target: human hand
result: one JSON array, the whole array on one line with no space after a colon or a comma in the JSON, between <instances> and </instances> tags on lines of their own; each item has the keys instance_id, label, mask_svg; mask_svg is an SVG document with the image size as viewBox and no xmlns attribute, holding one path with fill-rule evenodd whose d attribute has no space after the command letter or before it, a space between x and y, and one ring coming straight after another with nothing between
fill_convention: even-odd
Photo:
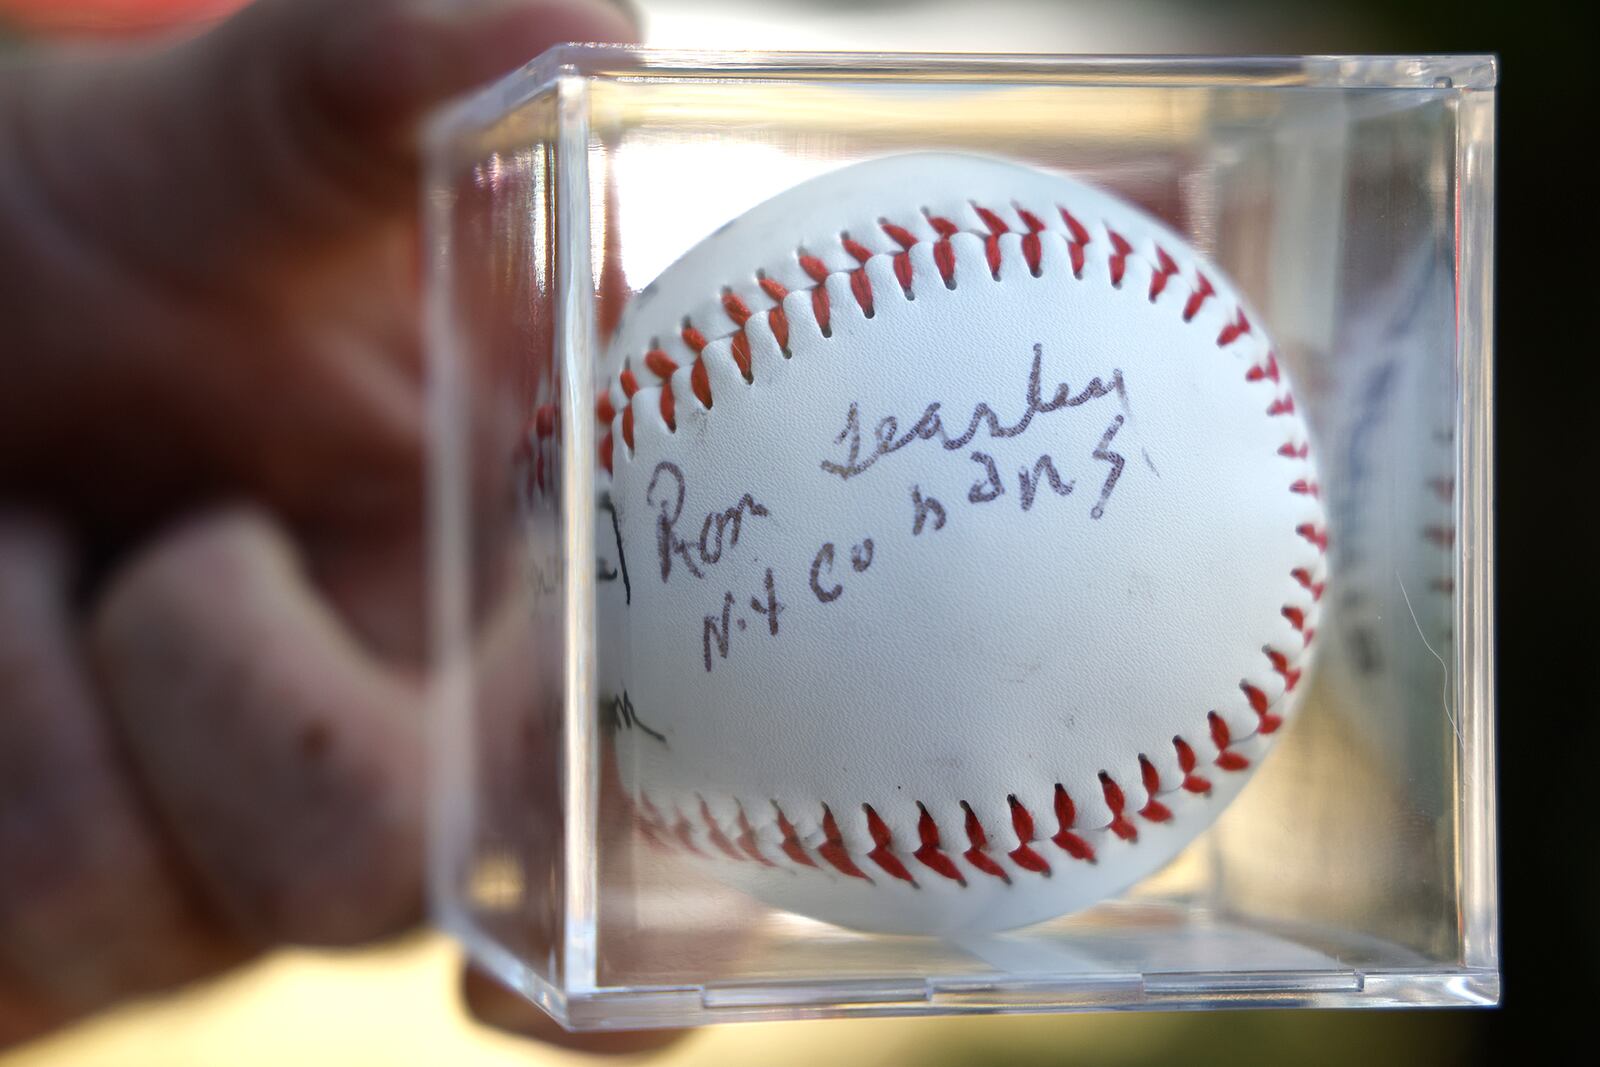
<instances>
[{"instance_id":1,"label":"human hand","mask_svg":"<svg viewBox=\"0 0 1600 1067\"><path fill-rule=\"evenodd\" d=\"M633 31L625 15L601 0L263 0L208 34L184 42L96 56L29 55L0 73L0 590L0 1047L119 1000L213 974L278 943L353 944L408 926L419 914L418 593L420 394L415 306L416 120L431 106L564 40L625 40Z\"/></svg>"}]
</instances>

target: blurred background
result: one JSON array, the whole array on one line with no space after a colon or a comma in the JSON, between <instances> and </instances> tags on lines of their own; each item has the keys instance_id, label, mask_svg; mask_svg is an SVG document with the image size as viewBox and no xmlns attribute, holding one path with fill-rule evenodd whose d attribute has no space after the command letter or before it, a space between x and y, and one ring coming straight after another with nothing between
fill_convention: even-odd
<instances>
[{"instance_id":1,"label":"blurred background","mask_svg":"<svg viewBox=\"0 0 1600 1067\"><path fill-rule=\"evenodd\" d=\"M1551 392L1584 395L1585 387L1550 390L1547 375L1587 374L1570 350L1594 347L1584 335L1549 348L1527 331L1560 326L1560 305L1538 279L1544 270L1569 271L1555 245L1568 237L1547 196L1581 182L1573 160L1589 122L1579 109L1577 34L1564 7L1543 3L1334 0L1323 2L1136 0L1104 4L1068 0L630 0L642 15L647 44L681 47L1160 53L1499 52L1502 57L1500 261L1541 267L1515 273L1527 290L1503 282L1498 315L1502 335L1514 328L1518 351L1497 344L1500 367L1501 573L1502 661L1502 842L1504 853L1506 1007L1497 1012L1260 1012L917 1021L864 1021L725 1027L693 1036L652 1062L712 1064L967 1064L1344 1063L1420 1065L1499 1061L1524 1052L1523 1036L1581 1020L1564 1003L1590 996L1572 976L1596 956L1595 923L1576 906L1590 896L1594 833L1559 791L1584 781L1585 744L1548 746L1527 709L1585 719L1594 701L1565 692L1569 673L1540 666L1574 661L1573 632L1553 636L1521 620L1549 619L1550 577L1537 566L1550 535L1532 516L1562 516L1570 477L1545 460L1567 446L1544 429L1551 423L1580 426L1550 414ZM555 1064L583 1058L478 1027L458 1005L455 949L437 935L423 934L361 952L284 952L217 982L112 1013L0 1057L0 1067L184 1067L215 1064ZM0 0L0 53L142 35L192 32L242 6L239 0ZM1558 875L1549 859L1577 844L1585 859ZM1529 350L1539 352L1539 374L1507 373ZM1586 602L1593 577L1562 575L1559 590L1580 582L1575 599ZM1538 226L1517 226L1523 201L1542 205ZM1582 442L1577 458L1595 455L1592 443Z\"/></svg>"}]
</instances>

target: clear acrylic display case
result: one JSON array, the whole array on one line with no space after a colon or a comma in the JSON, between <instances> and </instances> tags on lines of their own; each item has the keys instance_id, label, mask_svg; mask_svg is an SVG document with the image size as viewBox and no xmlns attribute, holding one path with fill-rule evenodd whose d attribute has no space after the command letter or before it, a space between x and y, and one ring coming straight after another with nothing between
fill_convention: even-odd
<instances>
[{"instance_id":1,"label":"clear acrylic display case","mask_svg":"<svg viewBox=\"0 0 1600 1067\"><path fill-rule=\"evenodd\" d=\"M1499 998L1494 814L1490 354L1495 61L1483 56L1164 59L677 52L565 45L438 119L430 139L427 226L433 422L433 555L438 649L431 860L435 915L478 962L575 1030L826 1016L1239 1006L1489 1005ZM1110 901L1012 933L944 939L866 934L793 915L741 894L635 832L607 740L633 711L601 688L608 648L596 635L597 554L597 367L627 302L687 249L745 210L811 176L857 160L927 149L993 154L1072 174L1143 206L1227 272L1266 321L1293 376L1319 456L1333 562L1318 659L1297 717L1239 799L1173 862Z\"/></svg>"}]
</instances>

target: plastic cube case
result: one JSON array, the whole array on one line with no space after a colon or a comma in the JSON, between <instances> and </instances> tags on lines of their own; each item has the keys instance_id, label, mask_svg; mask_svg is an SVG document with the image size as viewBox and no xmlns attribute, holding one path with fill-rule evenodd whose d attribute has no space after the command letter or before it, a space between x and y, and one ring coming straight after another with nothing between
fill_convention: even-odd
<instances>
[{"instance_id":1,"label":"plastic cube case","mask_svg":"<svg viewBox=\"0 0 1600 1067\"><path fill-rule=\"evenodd\" d=\"M1227 1006L1485 1005L1499 998L1495 865L1489 409L1495 61L1485 56L1162 59L676 52L568 45L439 118L431 138L427 236L434 433L433 518L438 654L431 868L436 917L481 963L574 1030L825 1016ZM653 833L620 785L615 732L648 727L648 716L605 685L614 651L596 600L619 575L604 555L602 365L629 302L689 248L762 201L848 163L928 150L995 156L1066 174L1142 207L1219 266L1270 328L1318 454L1330 564L1315 664L1297 714L1239 798L1171 862L1114 898L1020 930L941 937L866 933L789 912L734 888L687 853L731 844L658 822Z\"/></svg>"}]
</instances>

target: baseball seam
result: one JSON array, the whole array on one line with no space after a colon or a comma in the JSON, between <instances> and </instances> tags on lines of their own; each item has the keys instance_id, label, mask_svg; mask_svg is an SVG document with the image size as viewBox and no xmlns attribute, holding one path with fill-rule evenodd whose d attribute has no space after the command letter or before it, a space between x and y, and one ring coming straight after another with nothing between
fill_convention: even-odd
<instances>
[{"instance_id":1,"label":"baseball seam","mask_svg":"<svg viewBox=\"0 0 1600 1067\"><path fill-rule=\"evenodd\" d=\"M1138 818L1158 825L1174 817L1164 798L1183 793L1207 799L1212 782L1197 772L1201 761L1193 743L1180 734L1171 739L1182 778L1165 789L1156 765L1144 752L1137 755L1146 804L1131 812L1122 787L1108 771L1099 771L1100 792L1113 818L1105 827L1079 827L1075 802L1063 784L1056 783L1050 818L1041 818L1012 794L1007 799L1014 845L993 841L965 799L963 825L954 834L917 801L916 846L897 841L888 821L870 804L860 805L872 849L849 848L834 811L824 803L811 832L801 833L796 818L773 799L771 819L758 828L736 799L732 826L718 819L702 795L693 811L654 801L642 790L630 806L639 833L653 845L772 867L825 868L871 883L870 868L918 888L913 870L925 870L965 888L968 882L958 858L977 875L1012 885L1013 877L995 858L1004 854L1017 871L1051 876L1051 860L1036 846L1047 840L1074 862L1096 863L1090 832L1106 831L1129 843L1139 840ZM911 251L921 240L908 228L880 218L879 226L900 250L876 253L844 233L838 241L858 265L840 272L802 248L796 255L812 285L792 290L758 271L756 282L774 304L764 312L766 325L787 358L791 313L808 310L824 339L832 337L829 278L845 275L849 294L869 320L878 299L866 265L877 256L890 255L904 298L913 299L920 280ZM1152 305L1175 279L1191 284L1180 315L1187 325L1200 321L1201 310L1221 297L1198 267L1189 280L1171 255L1152 239L1147 253L1103 222L1095 234L1068 209L1058 206L1061 229L1017 204L1012 207L1022 224L1020 251L1034 278L1044 270L1043 240L1065 239L1074 279L1082 280L1089 260L1085 249L1102 235L1110 251L1105 260L1112 287L1122 289L1130 260L1143 260L1150 271L1149 298ZM1301 647L1290 651L1264 646L1262 652L1286 699L1301 681L1301 665L1314 639L1317 607L1325 588L1326 526L1317 521L1297 524L1293 533L1316 552L1312 561L1289 572L1292 594L1280 612L1301 638ZM696 356L688 374L689 389L705 410L715 404L703 355L709 343L730 339L729 353L747 383L754 382L747 326L758 314L729 288L722 289L722 307L736 328L710 338L685 317L679 336ZM939 282L952 290L958 286L953 238L963 233L980 238L993 280L1001 279L1002 237L1014 231L998 212L972 204L986 230L963 229L949 219L923 211L935 235L932 259ZM638 376L626 359L614 381L602 390L595 412L604 432L598 445L600 465L612 472L617 435L632 454L634 397L642 390ZM1295 403L1271 350L1245 370L1245 380L1272 390L1265 418L1295 416ZM1215 752L1210 763L1222 773L1239 773L1251 766L1222 715L1213 709L1205 713L1205 735ZM669 432L675 432L678 398L673 383L680 364L653 341L642 362L660 384L659 413ZM1301 466L1286 491L1320 501L1321 490L1311 473L1309 443L1292 433L1275 454ZM1253 734L1270 735L1282 724L1266 682L1244 678L1238 685L1256 720ZM1214 344L1224 350L1254 329L1242 307L1228 310ZM558 431L555 411L541 408L530 436L547 440ZM762 848L760 829L777 838L777 849ZM1043 839L1037 825L1053 821L1056 831ZM623 396L620 418L611 387ZM787 299L810 290L806 301Z\"/></svg>"}]
</instances>

